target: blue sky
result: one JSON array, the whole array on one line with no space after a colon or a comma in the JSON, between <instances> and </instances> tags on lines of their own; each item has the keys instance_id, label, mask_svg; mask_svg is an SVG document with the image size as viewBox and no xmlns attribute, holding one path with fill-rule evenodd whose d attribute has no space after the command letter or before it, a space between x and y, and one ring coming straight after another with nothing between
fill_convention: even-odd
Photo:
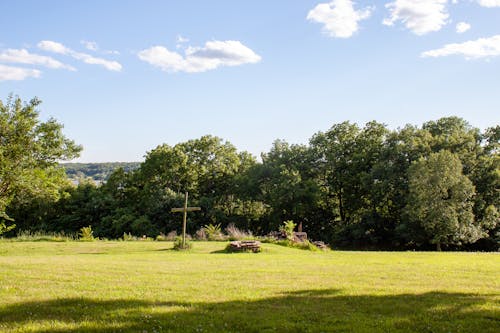
<instances>
[{"instance_id":1,"label":"blue sky","mask_svg":"<svg viewBox=\"0 0 500 333\"><path fill-rule=\"evenodd\" d=\"M37 95L43 102L40 109L43 118L54 117L65 126L65 134L84 146L81 162L140 161L147 152L164 142L171 145L207 134L216 135L257 156L268 150L275 139L284 139L291 143L306 143L314 133L326 130L336 123L348 120L362 125L371 120L376 120L395 128L452 115L460 116L481 129L500 124L500 0L478 0L296 1L264 0L242 1L125 1L43 1L5 0L0 2L0 98L4 101L10 92L27 100Z\"/></svg>"}]
</instances>

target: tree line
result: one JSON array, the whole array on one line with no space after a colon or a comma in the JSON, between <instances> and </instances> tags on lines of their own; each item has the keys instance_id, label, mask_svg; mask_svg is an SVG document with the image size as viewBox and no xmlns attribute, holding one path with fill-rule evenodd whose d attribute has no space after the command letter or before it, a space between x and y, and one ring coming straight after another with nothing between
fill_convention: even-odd
<instances>
[{"instance_id":1,"label":"tree line","mask_svg":"<svg viewBox=\"0 0 500 333\"><path fill-rule=\"evenodd\" d=\"M125 172L129 172L134 170L138 168L141 162L106 162L104 163L62 163L61 166L63 166L65 171L67 175L74 183L78 183L86 178L92 179L95 183L102 183L106 181L113 172L115 170L122 167Z\"/></svg>"},{"instance_id":2,"label":"tree line","mask_svg":"<svg viewBox=\"0 0 500 333\"><path fill-rule=\"evenodd\" d=\"M459 117L446 117L417 126L409 125L393 131L375 120L361 127L351 122L336 123L328 131L315 133L307 144L290 144L282 140L275 141L269 151L262 154L260 162L248 152L240 152L231 143L210 135L174 145L162 144L147 153L144 161L135 169L127 171L120 168L114 171L105 183L82 182L77 186L71 185L56 161L76 157L81 148L63 136L60 124L52 120L42 124L37 117L38 99L23 104L20 100L11 98L6 104L0 104L1 116L0 208L4 225L15 223L16 230L77 232L80 228L91 225L96 237L117 238L127 233L152 236L180 229L180 218L170 213L170 208L182 206L184 192L189 191L190 204L202 207L202 211L189 215L188 232L192 233L207 224L235 225L259 235L264 235L279 228L283 221L294 220L313 239L328 242L335 248L378 249L453 249L498 250L500 241L500 157L500 126L495 125L482 132Z\"/></svg>"}]
</instances>

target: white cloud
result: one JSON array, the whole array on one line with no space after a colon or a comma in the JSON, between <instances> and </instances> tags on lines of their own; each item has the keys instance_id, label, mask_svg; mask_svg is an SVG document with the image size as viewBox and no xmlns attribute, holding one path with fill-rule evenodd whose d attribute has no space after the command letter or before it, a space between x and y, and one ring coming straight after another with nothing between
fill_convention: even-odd
<instances>
[{"instance_id":1,"label":"white cloud","mask_svg":"<svg viewBox=\"0 0 500 333\"><path fill-rule=\"evenodd\" d=\"M99 48L96 42L83 40L80 43L87 49L93 51L97 51Z\"/></svg>"},{"instance_id":2,"label":"white cloud","mask_svg":"<svg viewBox=\"0 0 500 333\"><path fill-rule=\"evenodd\" d=\"M38 78L41 74L41 71L35 69L31 69L16 67L1 65L0 63L0 81L13 80L23 80L30 77Z\"/></svg>"},{"instance_id":3,"label":"white cloud","mask_svg":"<svg viewBox=\"0 0 500 333\"><path fill-rule=\"evenodd\" d=\"M481 38L476 40L459 43L448 44L438 49L426 51L421 54L422 57L440 57L454 55L463 55L467 59L489 58L488 57L500 56L500 35L496 35L488 38Z\"/></svg>"},{"instance_id":4,"label":"white cloud","mask_svg":"<svg viewBox=\"0 0 500 333\"><path fill-rule=\"evenodd\" d=\"M64 64L59 61L47 56L29 53L26 49L8 49L0 53L0 62L18 63L25 64L35 65L39 65L54 69L65 69L75 71L75 68L69 65Z\"/></svg>"},{"instance_id":5,"label":"white cloud","mask_svg":"<svg viewBox=\"0 0 500 333\"><path fill-rule=\"evenodd\" d=\"M390 17L383 20L383 25L393 26L397 21L401 21L409 29L416 35L423 35L431 32L438 31L446 24L449 17L446 6L449 0L397 0L387 4L384 6L390 11Z\"/></svg>"},{"instance_id":6,"label":"white cloud","mask_svg":"<svg viewBox=\"0 0 500 333\"><path fill-rule=\"evenodd\" d=\"M456 32L459 33L463 33L467 31L471 28L471 25L465 22L459 22L456 26Z\"/></svg>"},{"instance_id":7,"label":"white cloud","mask_svg":"<svg viewBox=\"0 0 500 333\"><path fill-rule=\"evenodd\" d=\"M60 43L52 41L40 41L37 46L42 50L70 56L76 59L84 62L90 64L100 65L111 71L121 71L122 67L120 63L116 61L112 61L101 58L94 57L88 54L84 53L77 52L67 47Z\"/></svg>"},{"instance_id":8,"label":"white cloud","mask_svg":"<svg viewBox=\"0 0 500 333\"><path fill-rule=\"evenodd\" d=\"M180 35L178 35L176 40L178 44L179 43L184 43L189 42L189 39L184 37Z\"/></svg>"},{"instance_id":9,"label":"white cloud","mask_svg":"<svg viewBox=\"0 0 500 333\"><path fill-rule=\"evenodd\" d=\"M251 63L256 63L260 61L261 57L240 42L228 40L230 41L214 41L206 42L204 47L188 47L185 51L184 56L176 52L170 51L166 48L162 46L156 46L143 50L138 53L138 57L142 60L167 72L187 72L189 73L202 72L215 69L221 66L236 66Z\"/></svg>"},{"instance_id":10,"label":"white cloud","mask_svg":"<svg viewBox=\"0 0 500 333\"><path fill-rule=\"evenodd\" d=\"M478 2L481 6L491 8L496 7L500 7L500 0L478 0Z\"/></svg>"},{"instance_id":11,"label":"white cloud","mask_svg":"<svg viewBox=\"0 0 500 333\"><path fill-rule=\"evenodd\" d=\"M52 52L60 54L68 55L73 51L62 44L57 42L49 41L42 41L37 44L39 48L45 51Z\"/></svg>"},{"instance_id":12,"label":"white cloud","mask_svg":"<svg viewBox=\"0 0 500 333\"><path fill-rule=\"evenodd\" d=\"M324 24L323 31L331 37L342 38L350 38L359 28L358 22L365 19L369 18L373 9L370 6L360 10L354 10L354 2L350 0L334 0L329 3L321 3L308 12L307 19L316 22Z\"/></svg>"}]
</instances>

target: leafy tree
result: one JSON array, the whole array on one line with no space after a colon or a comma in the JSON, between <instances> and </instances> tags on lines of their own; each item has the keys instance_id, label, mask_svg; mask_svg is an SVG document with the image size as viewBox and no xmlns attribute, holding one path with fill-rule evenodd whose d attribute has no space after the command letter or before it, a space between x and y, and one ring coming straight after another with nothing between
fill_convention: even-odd
<instances>
[{"instance_id":1,"label":"leafy tree","mask_svg":"<svg viewBox=\"0 0 500 333\"><path fill-rule=\"evenodd\" d=\"M472 209L473 203L472 199L475 193L474 185L462 172L462 165L459 158L449 151L444 150L437 153L432 153L428 158L424 157L413 163L409 170L409 198L407 208L407 213L410 220L420 225L425 231L430 242L436 245L437 250L441 251L441 245L471 243L484 236L484 231L481 226L475 223Z\"/></svg>"},{"instance_id":2,"label":"leafy tree","mask_svg":"<svg viewBox=\"0 0 500 333\"><path fill-rule=\"evenodd\" d=\"M14 98L10 96L5 103L0 100L0 215L5 217L7 208L15 195L18 200L23 197L29 197L30 195L56 197L59 192L59 188L65 179L64 173L58 170L58 161L71 159L77 157L82 148L64 136L62 132L63 126L52 119L42 122L39 118L39 112L37 108L41 102L37 97L24 104L19 97Z\"/></svg>"}]
</instances>

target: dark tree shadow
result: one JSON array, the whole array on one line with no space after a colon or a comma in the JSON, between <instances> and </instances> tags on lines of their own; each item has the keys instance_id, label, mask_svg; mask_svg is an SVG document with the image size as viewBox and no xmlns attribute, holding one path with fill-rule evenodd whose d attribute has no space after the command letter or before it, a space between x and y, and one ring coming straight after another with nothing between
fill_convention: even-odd
<instances>
[{"instance_id":1,"label":"dark tree shadow","mask_svg":"<svg viewBox=\"0 0 500 333\"><path fill-rule=\"evenodd\" d=\"M52 300L44 302L27 302L4 306L0 306L0 331L61 332L246 332L496 332L500 332L500 316L498 295L483 295L437 292L383 296L346 296L335 290L302 290L255 301L236 301L216 303L153 302L137 300L102 300L82 298ZM72 328L57 329L57 325L45 330L35 329L36 322L61 322L72 326ZM490 310L484 308L485 303Z\"/></svg>"}]
</instances>

